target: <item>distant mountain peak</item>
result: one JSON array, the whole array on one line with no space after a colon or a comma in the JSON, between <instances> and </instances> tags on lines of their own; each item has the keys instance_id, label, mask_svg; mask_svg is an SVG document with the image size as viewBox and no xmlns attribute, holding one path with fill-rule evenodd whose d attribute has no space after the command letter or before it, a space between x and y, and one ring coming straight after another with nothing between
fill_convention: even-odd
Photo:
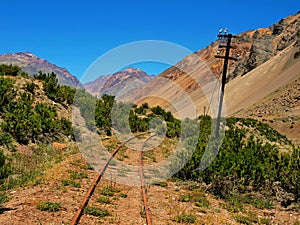
<instances>
[{"instance_id":1,"label":"distant mountain peak","mask_svg":"<svg viewBox=\"0 0 300 225\"><path fill-rule=\"evenodd\" d=\"M139 68L130 67L121 71L108 75L98 77L95 81L92 81L84 85L87 91L94 95L99 96L99 95L108 94L117 96L117 97L132 89L139 88L144 85L151 81L154 77L153 75L149 75L145 72Z\"/></svg>"},{"instance_id":2,"label":"distant mountain peak","mask_svg":"<svg viewBox=\"0 0 300 225\"><path fill-rule=\"evenodd\" d=\"M0 56L0 64L11 64L16 65L22 68L22 70L26 72L31 76L35 74L38 74L39 72L40 71L44 73L49 73L53 72L57 75L59 84L63 85L67 85L73 87L82 86L77 78L71 74L70 74L66 68L60 67L44 59L40 58L34 54L30 52L18 52L16 53L8 53L1 55Z\"/></svg>"},{"instance_id":3,"label":"distant mountain peak","mask_svg":"<svg viewBox=\"0 0 300 225\"><path fill-rule=\"evenodd\" d=\"M139 68L138 68L131 67L127 68L123 70L113 74L113 75L118 74L126 74L132 76L137 76L135 75L142 76L154 76L152 75L148 75L146 72Z\"/></svg>"},{"instance_id":4,"label":"distant mountain peak","mask_svg":"<svg viewBox=\"0 0 300 225\"><path fill-rule=\"evenodd\" d=\"M26 57L38 59L38 57L34 54L30 52L19 52L10 54L8 53L3 55L10 55L18 57L22 57L26 58Z\"/></svg>"},{"instance_id":5,"label":"distant mountain peak","mask_svg":"<svg viewBox=\"0 0 300 225\"><path fill-rule=\"evenodd\" d=\"M125 68L124 72L132 73L139 72L145 72L143 71L139 68L130 67L126 69Z\"/></svg>"}]
</instances>

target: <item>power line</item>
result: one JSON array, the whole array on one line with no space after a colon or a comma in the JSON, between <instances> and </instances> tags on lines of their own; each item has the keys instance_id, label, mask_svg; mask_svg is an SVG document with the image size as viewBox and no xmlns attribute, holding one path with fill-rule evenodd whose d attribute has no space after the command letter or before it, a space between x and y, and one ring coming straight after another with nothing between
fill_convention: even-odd
<instances>
[{"instance_id":1,"label":"power line","mask_svg":"<svg viewBox=\"0 0 300 225\"><path fill-rule=\"evenodd\" d=\"M221 73L220 73L217 78L217 80L215 84L215 88L214 86L213 90L209 103L208 107L208 111L207 112L209 112L209 110L210 110L213 98L213 97L218 86L219 80L220 82ZM219 61L220 63L220 60Z\"/></svg>"}]
</instances>

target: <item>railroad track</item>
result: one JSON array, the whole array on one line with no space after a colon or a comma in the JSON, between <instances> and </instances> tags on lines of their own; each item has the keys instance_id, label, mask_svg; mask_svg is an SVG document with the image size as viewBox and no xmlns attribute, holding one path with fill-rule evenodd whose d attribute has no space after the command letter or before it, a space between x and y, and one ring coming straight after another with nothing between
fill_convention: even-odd
<instances>
[{"instance_id":1,"label":"railroad track","mask_svg":"<svg viewBox=\"0 0 300 225\"><path fill-rule=\"evenodd\" d=\"M150 208L149 208L146 194L145 183L144 179L143 164L143 153L144 147L147 141L156 136L157 135L153 135L146 139L143 145L141 151L140 149L139 166L140 164L139 172L141 183L141 188L143 201L145 210L146 220L147 225L152 225L151 215Z\"/></svg>"},{"instance_id":2,"label":"railroad track","mask_svg":"<svg viewBox=\"0 0 300 225\"><path fill-rule=\"evenodd\" d=\"M84 210L93 194L97 186L100 182L105 173L107 168L111 161L116 155L123 146L134 139L143 135L145 134L141 134L134 137L130 138L120 145L111 155L102 168L97 176L92 183L92 184L89 189L79 208L74 215L70 224L73 225L77 225L79 222L84 211ZM146 192L144 175L143 168L143 152L146 142L150 140L152 138L156 136L157 135L152 135L145 140L140 151L139 158L139 175L141 183L141 189L142 197L144 205L146 220L146 224L148 225L152 225L151 214L147 199Z\"/></svg>"}]
</instances>

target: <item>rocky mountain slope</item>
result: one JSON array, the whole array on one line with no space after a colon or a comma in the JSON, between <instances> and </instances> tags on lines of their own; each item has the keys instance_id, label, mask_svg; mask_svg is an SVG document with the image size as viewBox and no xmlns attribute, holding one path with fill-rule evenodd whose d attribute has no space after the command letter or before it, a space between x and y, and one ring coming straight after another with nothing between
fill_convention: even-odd
<instances>
[{"instance_id":1,"label":"rocky mountain slope","mask_svg":"<svg viewBox=\"0 0 300 225\"><path fill-rule=\"evenodd\" d=\"M11 64L16 65L22 68L22 70L26 72L31 76L39 73L39 71L46 73L54 72L58 76L58 80L61 85L67 85L73 87L81 86L81 85L78 79L74 76L70 74L66 68L62 68L53 64L48 61L44 59L42 59L31 53L27 52L20 52L18 53L9 54L4 54L0 55L0 64Z\"/></svg>"},{"instance_id":2,"label":"rocky mountain slope","mask_svg":"<svg viewBox=\"0 0 300 225\"><path fill-rule=\"evenodd\" d=\"M107 75L101 76L97 79L84 85L85 89L90 93L97 96L100 96L104 94L108 94L118 96L123 94L129 91L140 87L146 84L152 80L155 76L149 75L140 69L129 68L122 71L115 73L111 75Z\"/></svg>"},{"instance_id":3,"label":"rocky mountain slope","mask_svg":"<svg viewBox=\"0 0 300 225\"><path fill-rule=\"evenodd\" d=\"M272 92L294 80L300 76L300 34L299 30L300 24L300 13L290 16L273 25L268 28L263 28L246 32L239 34L233 39L231 55L235 57L239 54L238 61L231 61L229 66L228 77L228 82L225 93L226 111L227 116L249 107L255 103L261 100ZM160 105L168 108L172 110L171 104L179 101L187 94L196 106L199 115L203 113L203 107L211 107L210 114L216 107L211 105L211 99L217 99L218 89L215 79L219 79L222 71L223 61L214 57L219 49L224 56L223 50L218 48L220 44L224 44L224 40L217 40L205 48L187 57L162 73L141 89L123 96L120 100L147 102L151 105ZM190 108L186 104L182 104L176 109L190 116ZM164 79L169 81L169 84L162 84ZM158 99L152 96L160 96Z\"/></svg>"},{"instance_id":4,"label":"rocky mountain slope","mask_svg":"<svg viewBox=\"0 0 300 225\"><path fill-rule=\"evenodd\" d=\"M245 32L237 35L233 42L234 49L232 49L232 56L236 57L238 54L238 62L232 61L230 63L230 72L229 79L246 74L264 63L291 45L297 43L298 48L300 41L299 42L300 34L299 30L300 22L300 11L297 15L288 17L267 28L262 28ZM195 53L209 68L215 75L219 75L222 71L222 64L219 59L215 59L215 55L216 55L220 44L225 44L225 40L217 40L205 48L197 51ZM189 63L191 56L188 56L176 65L177 69L169 68L160 75L162 77L171 78L175 80L184 72L183 63ZM295 57L299 57L299 53L297 53ZM219 49L219 50L223 51L223 49ZM177 71L178 69L183 71Z\"/></svg>"},{"instance_id":5,"label":"rocky mountain slope","mask_svg":"<svg viewBox=\"0 0 300 225\"><path fill-rule=\"evenodd\" d=\"M235 116L244 117L249 117L261 120L280 132L286 134L287 137L293 140L296 144L300 145L300 139L299 135L300 125L300 76L294 80L286 85L278 89L263 99L247 109L238 112Z\"/></svg>"}]
</instances>

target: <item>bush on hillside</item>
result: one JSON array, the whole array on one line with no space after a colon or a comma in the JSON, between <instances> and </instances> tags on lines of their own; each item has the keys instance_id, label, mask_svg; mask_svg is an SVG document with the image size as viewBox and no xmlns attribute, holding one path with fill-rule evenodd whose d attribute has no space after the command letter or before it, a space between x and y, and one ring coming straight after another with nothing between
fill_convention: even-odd
<instances>
[{"instance_id":1,"label":"bush on hillside","mask_svg":"<svg viewBox=\"0 0 300 225\"><path fill-rule=\"evenodd\" d=\"M22 69L18 66L10 64L10 65L5 64L1 64L0 67L0 76L7 75L14 76L21 75L22 71L23 73Z\"/></svg>"},{"instance_id":2,"label":"bush on hillside","mask_svg":"<svg viewBox=\"0 0 300 225\"><path fill-rule=\"evenodd\" d=\"M34 99L35 99L34 91L37 86L34 82L27 82L24 89L28 92L21 91L17 92L12 79L8 78L0 77L0 115L3 120L3 123L1 123L2 133L0 137L0 142L10 150L14 149L11 143L11 137L21 144L26 144L30 142L58 140L63 135L68 136L73 134L72 129L71 122L65 119L57 119L57 110L53 107L43 103L35 103ZM57 92L60 95L56 98L67 103L71 103L72 97L73 89L66 87L58 87ZM45 75L45 79L47 78L49 82L54 80L54 75L49 76ZM54 97L55 93L50 91L50 87L47 93L51 93ZM44 138L46 134L48 138ZM43 74L39 75L43 77Z\"/></svg>"},{"instance_id":3,"label":"bush on hillside","mask_svg":"<svg viewBox=\"0 0 300 225\"><path fill-rule=\"evenodd\" d=\"M201 117L200 122L200 133L197 146L191 158L188 162L180 171L175 174L175 177L182 179L190 179L199 181L203 181L208 184L212 184L212 191L216 194L222 197L234 190L244 190L248 187L258 191L263 189L267 186L271 186L275 182L280 182L286 191L294 193L299 199L300 185L300 164L299 149L291 145L292 153L284 153L280 151L277 145L273 144L274 140L287 144L291 143L286 138L268 126L252 119L244 119L228 118L227 123L229 129L227 130L218 154L207 169L203 171L199 171L199 165L206 149L211 127L211 118L205 117ZM263 141L247 131L246 127L254 127L265 140ZM179 162L184 155L177 153L177 159L173 162Z\"/></svg>"},{"instance_id":4,"label":"bush on hillside","mask_svg":"<svg viewBox=\"0 0 300 225\"><path fill-rule=\"evenodd\" d=\"M52 72L48 74L43 73L39 71L39 74L34 75L34 78L43 81L43 88L47 96L54 101L60 103L72 104L76 90L68 86L62 86L58 84L58 80L56 74Z\"/></svg>"}]
</instances>

